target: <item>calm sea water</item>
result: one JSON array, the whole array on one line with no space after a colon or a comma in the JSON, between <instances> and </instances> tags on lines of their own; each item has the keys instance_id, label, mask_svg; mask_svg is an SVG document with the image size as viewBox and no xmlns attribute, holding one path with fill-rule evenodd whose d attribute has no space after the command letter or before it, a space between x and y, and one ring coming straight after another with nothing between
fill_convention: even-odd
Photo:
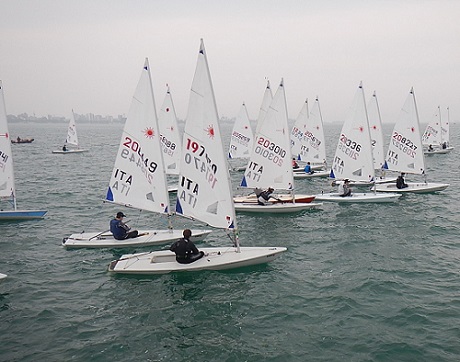
<instances>
[{"instance_id":1,"label":"calm sea water","mask_svg":"<svg viewBox=\"0 0 460 362\"><path fill-rule=\"evenodd\" d=\"M458 148L448 155L433 155L427 158L428 179L432 181L448 182L452 185L440 194L404 195L398 203L375 205L350 205L324 204L322 209L293 216L238 216L241 244L248 246L279 245L289 250L271 264L225 272L201 272L148 277L112 276L106 272L107 264L123 252L118 250L64 250L60 244L63 237L73 232L105 229L117 208L101 203L109 180L122 129L122 125L77 125L81 141L91 151L80 155L52 155L51 150L62 146L68 124L43 124L21 123L9 125L12 137L36 137L33 144L13 146L18 201L21 208L47 208L45 220L0 224L0 272L10 275L0 286L0 361L7 361L374 361L458 361L460 357L460 251L459 234L460 204L459 177L460 127L453 125L452 142ZM165 227L166 221L154 215L127 210L132 227ZM331 188L325 179L295 181L298 192L315 193ZM340 126L328 124L327 128L329 161L335 149ZM211 245L229 243L223 232L215 231L206 242ZM221 127L227 141L232 125L226 122ZM190 224L179 218L174 225L180 229ZM242 175L233 174L235 188ZM389 138L391 128L388 124L385 137Z\"/></svg>"}]
</instances>

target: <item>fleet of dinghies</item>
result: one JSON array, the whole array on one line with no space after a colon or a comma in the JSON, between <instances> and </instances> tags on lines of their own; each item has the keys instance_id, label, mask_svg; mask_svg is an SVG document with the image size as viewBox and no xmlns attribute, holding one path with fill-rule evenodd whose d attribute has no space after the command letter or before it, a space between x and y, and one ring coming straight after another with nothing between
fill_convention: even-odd
<instances>
[{"instance_id":1,"label":"fleet of dinghies","mask_svg":"<svg viewBox=\"0 0 460 362\"><path fill-rule=\"evenodd\" d=\"M204 222L213 227L227 230L233 241L233 245L220 247L208 247L200 248L204 253L204 257L190 264L181 264L177 262L174 253L168 250L123 255L117 260L112 261L109 266L109 271L114 273L157 274L179 271L216 270L229 269L269 262L275 259L277 255L287 250L285 247L243 247L239 245L238 232L234 204L232 198L232 191L226 157L223 151L219 125L219 120L204 44L201 40L196 69L191 88L189 106L185 124L176 207L176 213L180 215Z\"/></svg>"},{"instance_id":2,"label":"fleet of dinghies","mask_svg":"<svg viewBox=\"0 0 460 362\"><path fill-rule=\"evenodd\" d=\"M170 243L182 237L182 230L173 230L171 220L171 214L163 156L164 138L159 130L152 87L149 63L146 58L132 101L121 139L106 197L106 201L116 204L160 214L168 218L169 225L168 229L158 230L139 230L139 237L120 240L115 239L110 231L83 232L71 235L63 239L63 245L68 248L77 248L82 247L89 248L143 246ZM192 230L192 234L195 241L204 239L211 231L207 230Z\"/></svg>"},{"instance_id":3,"label":"fleet of dinghies","mask_svg":"<svg viewBox=\"0 0 460 362\"><path fill-rule=\"evenodd\" d=\"M193 78L183 136L180 135L176 113L169 86L157 117L149 63L145 60L126 120L104 202L153 213L168 220L167 229L140 229L138 237L119 240L108 230L75 233L63 239L62 244L65 248L115 248L138 247L172 243L182 237L184 230L174 230L172 223L173 217L182 217L213 228L225 230L232 245L199 248L205 256L190 264L177 263L176 254L169 250L149 251L123 255L109 264L108 272L124 274L160 274L173 272L230 269L270 262L288 248L281 246L242 247L239 242L236 212L263 213L292 213L319 207L322 201L342 203L374 203L393 202L400 199L402 193L429 193L445 190L449 184L427 182L424 154L449 153L453 148L449 143L449 113L443 121L440 106L421 137L417 106L413 89L409 93L392 132L388 150L385 156L381 115L376 92L366 104L362 83L360 83L342 127L330 171L322 169L327 166L324 127L318 96L311 110L306 99L292 128L288 129L288 116L284 83L282 78L274 97L268 80L253 134L246 106L243 102L233 127L227 156L223 150L217 108L204 44L201 40L195 73ZM0 200L7 198L13 207L12 211L0 210L0 220L17 220L43 218L46 210L17 210L11 149L2 84L0 80L0 169ZM365 186L371 188L364 192L355 190L346 196L335 191L312 195L295 193L294 180L321 176L333 179L333 185L350 182L355 186ZM58 154L77 153L88 151L79 147L73 109L63 150L51 151ZM248 190L248 195L233 196L230 173L239 167L227 167L232 160L247 162L239 187ZM423 182L408 182L398 189L395 173L424 176ZM212 230L198 228L192 230L191 241L203 241ZM261 202L259 195L264 190L275 191L268 202ZM175 213L171 210L169 194L171 190L177 191ZM315 172L306 174L303 167L307 162ZM301 167L293 169L292 160L298 161ZM0 281L8 276L0 273ZM394 174L387 178L387 171Z\"/></svg>"},{"instance_id":4,"label":"fleet of dinghies","mask_svg":"<svg viewBox=\"0 0 460 362\"><path fill-rule=\"evenodd\" d=\"M44 217L47 211L43 210L21 210L17 208L17 203L13 163L13 157L11 147L10 135L8 129L7 116L2 81L0 81L0 170L0 200L9 203L13 209L9 210L0 209L0 220L20 220L39 219Z\"/></svg>"},{"instance_id":5,"label":"fleet of dinghies","mask_svg":"<svg viewBox=\"0 0 460 362\"><path fill-rule=\"evenodd\" d=\"M288 202L279 202L280 198L276 197L278 202L272 202L260 205L256 198L248 198L234 204L237 211L252 212L290 213L304 210L320 206L320 203L305 202L298 202L294 189L293 170L291 160L290 140L288 126L287 109L283 79L280 84L264 117L258 125L258 131L256 131L253 149L239 187L261 190L271 188L289 193ZM313 200L315 196L307 195L308 199ZM303 199L306 195L298 195Z\"/></svg>"},{"instance_id":6,"label":"fleet of dinghies","mask_svg":"<svg viewBox=\"0 0 460 362\"><path fill-rule=\"evenodd\" d=\"M330 173L330 178L341 181L348 180L373 184L375 180L375 175L373 154L370 131L363 86L360 84L355 95L352 105L343 125L339 138ZM401 195L394 193L380 194L375 192L352 192L350 195L344 196L338 192L322 193L316 196L316 200L347 203L366 202L389 202L396 201Z\"/></svg>"}]
</instances>

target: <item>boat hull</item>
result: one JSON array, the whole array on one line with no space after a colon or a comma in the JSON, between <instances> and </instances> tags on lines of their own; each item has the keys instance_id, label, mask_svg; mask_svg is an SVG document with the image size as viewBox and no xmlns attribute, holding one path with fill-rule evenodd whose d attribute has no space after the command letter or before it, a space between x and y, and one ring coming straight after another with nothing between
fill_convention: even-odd
<instances>
[{"instance_id":1,"label":"boat hull","mask_svg":"<svg viewBox=\"0 0 460 362\"><path fill-rule=\"evenodd\" d=\"M1 281L7 278L7 275L2 273L0 273L0 281Z\"/></svg>"},{"instance_id":2,"label":"boat hull","mask_svg":"<svg viewBox=\"0 0 460 362\"><path fill-rule=\"evenodd\" d=\"M233 198L235 204L242 203L251 203L256 204L258 203L256 194L252 194L245 196L237 196ZM295 203L310 203L315 199L315 195L295 194ZM272 196L279 199L282 201L278 201L274 199L270 199L270 202L277 203L282 202L286 203L287 202L292 202L292 196L288 194L283 195L274 195Z\"/></svg>"},{"instance_id":3,"label":"boat hull","mask_svg":"<svg viewBox=\"0 0 460 362\"><path fill-rule=\"evenodd\" d=\"M267 263L272 261L281 253L288 249L284 247L241 247L239 253L235 247L211 247L199 249L205 253L204 257L190 264L178 264L175 258L175 254L168 250L145 253L130 254L124 255L119 259L111 262L107 271L114 273L127 274L164 274L174 272L211 270L225 270Z\"/></svg>"},{"instance_id":4,"label":"boat hull","mask_svg":"<svg viewBox=\"0 0 460 362\"><path fill-rule=\"evenodd\" d=\"M44 217L47 212L48 211L42 210L13 210L9 211L0 211L0 221L6 221L23 220L40 219Z\"/></svg>"},{"instance_id":5,"label":"boat hull","mask_svg":"<svg viewBox=\"0 0 460 362\"><path fill-rule=\"evenodd\" d=\"M14 140L12 138L11 143L16 144L23 144L32 143L34 140L34 138L30 138L26 139L21 139L20 141Z\"/></svg>"},{"instance_id":6,"label":"boat hull","mask_svg":"<svg viewBox=\"0 0 460 362\"><path fill-rule=\"evenodd\" d=\"M353 193L349 196L342 197L337 193L325 193L317 195L316 199L322 201L344 203L376 203L393 202L398 200L401 195L399 194L389 194L367 193Z\"/></svg>"},{"instance_id":7,"label":"boat hull","mask_svg":"<svg viewBox=\"0 0 460 362\"><path fill-rule=\"evenodd\" d=\"M444 149L442 148L436 148L431 151L429 150L424 150L424 154L426 155L437 154L446 154L450 152L455 148L453 147L448 147Z\"/></svg>"},{"instance_id":8,"label":"boat hull","mask_svg":"<svg viewBox=\"0 0 460 362\"><path fill-rule=\"evenodd\" d=\"M60 150L53 150L52 153L55 154L71 154L87 152L89 150L85 149L71 149L66 151Z\"/></svg>"},{"instance_id":9,"label":"boat hull","mask_svg":"<svg viewBox=\"0 0 460 362\"><path fill-rule=\"evenodd\" d=\"M311 174L303 172L295 172L294 175L294 179L312 178L317 177L329 177L330 172L328 171L318 171Z\"/></svg>"},{"instance_id":10,"label":"boat hull","mask_svg":"<svg viewBox=\"0 0 460 362\"><path fill-rule=\"evenodd\" d=\"M377 185L374 189L378 192L406 193L429 193L441 191L447 188L450 184L436 183L407 183L408 187L402 189L398 189L395 184L387 184Z\"/></svg>"},{"instance_id":11,"label":"boat hull","mask_svg":"<svg viewBox=\"0 0 460 362\"><path fill-rule=\"evenodd\" d=\"M69 249L74 248L113 248L136 247L148 246L171 243L181 238L183 231L181 230L139 230L140 237L121 240L115 239L110 231L100 232L93 232L73 234L63 239L62 243L64 247ZM211 231L212 230L192 230L192 235L191 240L195 242L204 240Z\"/></svg>"},{"instance_id":12,"label":"boat hull","mask_svg":"<svg viewBox=\"0 0 460 362\"><path fill-rule=\"evenodd\" d=\"M237 212L254 213L293 213L319 207L323 203L291 203L293 202L281 203L278 202L270 204L265 205L261 205L254 203L235 203L235 209Z\"/></svg>"}]
</instances>

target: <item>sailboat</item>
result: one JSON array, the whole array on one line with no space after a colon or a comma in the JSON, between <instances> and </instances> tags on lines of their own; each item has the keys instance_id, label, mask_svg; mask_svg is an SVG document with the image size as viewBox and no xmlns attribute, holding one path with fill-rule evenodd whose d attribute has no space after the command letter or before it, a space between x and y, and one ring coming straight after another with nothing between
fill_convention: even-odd
<instances>
[{"instance_id":1,"label":"sailboat","mask_svg":"<svg viewBox=\"0 0 460 362\"><path fill-rule=\"evenodd\" d=\"M238 115L235 121L232 132L230 142L228 156L229 159L245 159L249 158L253 145L253 138L254 138L247 110L245 103L243 102ZM239 170L236 166L234 169Z\"/></svg>"},{"instance_id":2,"label":"sailboat","mask_svg":"<svg viewBox=\"0 0 460 362\"><path fill-rule=\"evenodd\" d=\"M158 121L163 153L163 158L165 167L165 171L168 176L168 192L177 192L177 177L179 173L179 169L181 152L181 139L178 126L177 117L172 97L169 86L167 86L167 91L159 114Z\"/></svg>"},{"instance_id":3,"label":"sailboat","mask_svg":"<svg viewBox=\"0 0 460 362\"><path fill-rule=\"evenodd\" d=\"M169 86L168 85L166 94L159 114L158 121L160 136L163 152L163 157L165 168L166 175L178 175L181 155L181 142L176 113Z\"/></svg>"},{"instance_id":4,"label":"sailboat","mask_svg":"<svg viewBox=\"0 0 460 362\"><path fill-rule=\"evenodd\" d=\"M0 91L1 95L0 104L0 181L0 200L5 200L12 204L13 210L0 210L0 220L22 220L43 218L47 211L41 210L18 210L17 205L15 184L14 177L13 159L12 154L10 136L8 131L7 116L2 81L0 81Z\"/></svg>"},{"instance_id":5,"label":"sailboat","mask_svg":"<svg viewBox=\"0 0 460 362\"><path fill-rule=\"evenodd\" d=\"M58 150L53 150L52 153L57 154L83 153L88 151L87 149L83 149L79 148L79 144L78 139L76 127L75 116L73 111L72 109L71 117L69 122L66 140L62 149ZM78 148L68 148L68 144L76 147Z\"/></svg>"},{"instance_id":6,"label":"sailboat","mask_svg":"<svg viewBox=\"0 0 460 362\"><path fill-rule=\"evenodd\" d=\"M330 174L331 179L347 180L372 183L375 177L373 156L367 111L362 83L360 83L351 108L341 130ZM337 191L330 193L323 193L317 196L317 200L347 203L368 202L388 202L395 201L401 196L395 193L389 194L378 194L375 192L354 192L349 196L342 197Z\"/></svg>"},{"instance_id":7,"label":"sailboat","mask_svg":"<svg viewBox=\"0 0 460 362\"><path fill-rule=\"evenodd\" d=\"M178 214L204 222L216 228L228 230L233 241L234 246L199 248L205 253L204 257L190 264L181 264L176 261L175 254L168 250L123 255L120 259L112 261L109 266L108 270L115 273L142 274L160 274L179 271L219 270L228 269L270 262L287 249L283 247L240 247L239 243L235 212L232 199L232 189L218 123L219 119L203 40L201 40L196 69L192 84L188 112L185 125L180 171L176 210Z\"/></svg>"},{"instance_id":8,"label":"sailboat","mask_svg":"<svg viewBox=\"0 0 460 362\"><path fill-rule=\"evenodd\" d=\"M387 177L387 176L383 168L385 161L385 156L383 144L383 131L380 111L376 91L374 91L372 97L369 102L367 107L369 124L369 128L371 140L373 160L375 173L375 179L374 181L376 184L388 182L395 182L397 177ZM365 186L369 185L368 183L364 183Z\"/></svg>"},{"instance_id":9,"label":"sailboat","mask_svg":"<svg viewBox=\"0 0 460 362\"><path fill-rule=\"evenodd\" d=\"M449 144L449 118L444 124L441 115L441 109L438 105L437 110L431 122L427 125L422 137L422 143L424 147L424 153L428 155L431 154L444 154L448 153L454 149ZM449 113L449 107L448 110Z\"/></svg>"},{"instance_id":10,"label":"sailboat","mask_svg":"<svg viewBox=\"0 0 460 362\"><path fill-rule=\"evenodd\" d=\"M295 212L319 206L321 205L317 203L305 202L297 202L294 192L294 186L293 171L291 161L290 139L288 128L288 122L286 101L283 81L282 79L279 87L262 122L258 133L256 133L254 146L240 185L242 187L257 189L266 189L271 187L275 190L289 191L287 202L278 202L260 206L257 202L257 198L247 199L242 202L237 202L235 206L237 211L254 212ZM314 196L309 194L310 201L314 200Z\"/></svg>"},{"instance_id":11,"label":"sailboat","mask_svg":"<svg viewBox=\"0 0 460 362\"><path fill-rule=\"evenodd\" d=\"M295 179L318 177L328 177L330 172L322 170L326 165L326 153L324 131L320 106L318 96L309 116L308 113L308 100L305 101L291 131L290 140L291 138L291 151L294 158L303 163L310 162L313 173L305 173L303 167L293 170Z\"/></svg>"},{"instance_id":12,"label":"sailboat","mask_svg":"<svg viewBox=\"0 0 460 362\"><path fill-rule=\"evenodd\" d=\"M409 192L416 193L425 193L439 191L446 189L449 185L442 183L428 183L426 180L425 163L420 132L419 120L414 91L412 87L407 97L393 130L385 163L384 168L389 170L403 173L423 175L425 182L421 183L407 183L408 187L398 189L394 183L376 185L375 190L382 192L392 192L405 193Z\"/></svg>"},{"instance_id":13,"label":"sailboat","mask_svg":"<svg viewBox=\"0 0 460 362\"><path fill-rule=\"evenodd\" d=\"M77 233L63 239L63 245L67 248L91 248L112 247L145 246L168 243L175 241L182 237L182 230L172 230L171 217L163 157L163 151L156 113L148 59L146 59L142 71L131 105L123 131L116 159L106 197L107 202L156 213L168 217L169 229L159 230L139 230L139 237L121 240L116 240L110 231ZM193 241L201 240L209 234L211 230L193 230Z\"/></svg>"}]
</instances>

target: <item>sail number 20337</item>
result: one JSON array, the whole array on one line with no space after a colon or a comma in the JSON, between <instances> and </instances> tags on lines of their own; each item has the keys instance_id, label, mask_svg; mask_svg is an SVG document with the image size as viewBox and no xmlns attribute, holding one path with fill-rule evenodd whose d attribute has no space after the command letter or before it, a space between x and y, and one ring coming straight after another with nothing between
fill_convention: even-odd
<instances>
[{"instance_id":1,"label":"sail number 20337","mask_svg":"<svg viewBox=\"0 0 460 362\"><path fill-rule=\"evenodd\" d=\"M141 149L141 147L138 142L134 141L129 137L125 137L125 141L123 144L126 148L121 150L121 157L128 159L128 156L130 161L137 162L137 166L141 166L145 165L150 173L154 173L157 167L157 163L153 161L149 162L149 158L144 158L144 154ZM136 159L132 153L136 154L141 158L136 160Z\"/></svg>"}]
</instances>

